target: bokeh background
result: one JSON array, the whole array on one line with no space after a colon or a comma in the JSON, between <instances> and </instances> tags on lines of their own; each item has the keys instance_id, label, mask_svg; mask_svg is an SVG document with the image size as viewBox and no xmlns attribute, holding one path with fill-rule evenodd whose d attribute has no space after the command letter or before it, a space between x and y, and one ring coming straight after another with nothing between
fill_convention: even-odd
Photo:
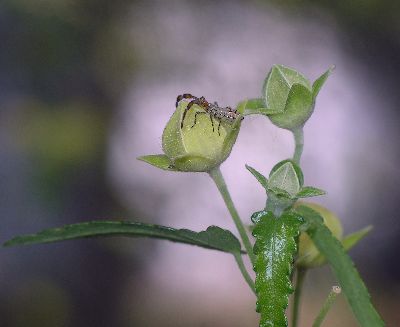
<instances>
[{"instance_id":1,"label":"bokeh background","mask_svg":"<svg viewBox=\"0 0 400 327\"><path fill-rule=\"evenodd\" d=\"M189 92L232 107L244 98L259 97L263 80L273 64L280 63L297 69L313 80L334 63L337 67L318 97L315 113L306 126L303 165L307 184L328 190L328 195L315 200L340 215L346 234L373 223L375 230L350 252L372 294L373 301L389 326L395 326L400 318L400 265L398 258L400 228L398 213L400 174L397 163L399 159L400 77L400 3L393 0L341 1L214 1L2 0L0 7L0 242L19 234L35 232L43 228L96 219L126 219L201 230L212 224L235 230L221 199L207 174L166 173L136 160L137 156L161 152L161 132L173 110L176 95ZM139 239L92 239L29 247L3 248L0 252L0 326L14 327L81 326L256 326L255 301L230 255L167 242ZM276 162L291 155L293 148L290 134L273 126L263 117L250 116L244 120L239 137L231 156L222 169L239 211L248 224L251 213L263 207L266 195L243 166L246 162L266 174ZM335 280L328 267L312 270L307 278L300 326L309 327ZM326 326L358 326L344 300L341 296L327 318Z\"/></svg>"}]
</instances>

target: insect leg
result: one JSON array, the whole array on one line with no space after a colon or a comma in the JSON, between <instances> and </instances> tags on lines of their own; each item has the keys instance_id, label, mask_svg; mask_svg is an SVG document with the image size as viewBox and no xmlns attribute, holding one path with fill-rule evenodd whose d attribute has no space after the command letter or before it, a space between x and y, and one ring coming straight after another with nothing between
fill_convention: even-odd
<instances>
[{"instance_id":1,"label":"insect leg","mask_svg":"<svg viewBox=\"0 0 400 327\"><path fill-rule=\"evenodd\" d=\"M206 112L201 111L197 111L195 114L194 122L192 126L190 127L192 128L196 125L197 121L197 115L202 114L206 114Z\"/></svg>"},{"instance_id":2,"label":"insect leg","mask_svg":"<svg viewBox=\"0 0 400 327\"><path fill-rule=\"evenodd\" d=\"M182 118L181 125L181 130L183 127L183 123L186 115L188 111L194 104L198 104L198 100L196 97L196 99L191 101L187 106L184 111Z\"/></svg>"},{"instance_id":3,"label":"insect leg","mask_svg":"<svg viewBox=\"0 0 400 327\"><path fill-rule=\"evenodd\" d=\"M220 137L221 134L220 133L221 119L218 119L219 123L218 127L217 131L218 129L218 134Z\"/></svg>"},{"instance_id":4,"label":"insect leg","mask_svg":"<svg viewBox=\"0 0 400 327\"><path fill-rule=\"evenodd\" d=\"M210 113L210 118L213 130L214 133L214 124L213 119L211 114Z\"/></svg>"}]
</instances>

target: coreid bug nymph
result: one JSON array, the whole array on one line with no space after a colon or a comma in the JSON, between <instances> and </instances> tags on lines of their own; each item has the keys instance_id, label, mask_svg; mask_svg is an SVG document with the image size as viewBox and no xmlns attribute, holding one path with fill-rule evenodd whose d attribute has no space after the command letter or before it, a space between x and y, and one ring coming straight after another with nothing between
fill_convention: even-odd
<instances>
[{"instance_id":1,"label":"coreid bug nymph","mask_svg":"<svg viewBox=\"0 0 400 327\"><path fill-rule=\"evenodd\" d=\"M184 119L187 113L194 104L199 106L205 111L197 111L195 114L194 122L191 128L195 127L197 120L197 116L201 114L209 114L214 133L214 123L213 118L219 121L217 131L220 136L220 129L221 121L225 121L232 124L240 115L236 110L229 107L219 107L217 102L210 103L202 96L199 98L190 94L182 94L177 97L176 103L176 107L178 107L179 102L184 99L190 101L185 110L182 119L181 124L181 128L183 128ZM240 118L243 119L243 117Z\"/></svg>"}]
</instances>

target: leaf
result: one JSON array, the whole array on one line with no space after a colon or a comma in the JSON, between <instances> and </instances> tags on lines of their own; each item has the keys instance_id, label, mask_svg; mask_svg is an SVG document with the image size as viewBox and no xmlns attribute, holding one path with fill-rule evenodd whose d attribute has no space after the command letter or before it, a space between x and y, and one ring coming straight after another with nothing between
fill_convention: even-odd
<instances>
[{"instance_id":1,"label":"leaf","mask_svg":"<svg viewBox=\"0 0 400 327\"><path fill-rule=\"evenodd\" d=\"M150 155L142 156L137 158L138 160L143 161L158 168L165 170L172 171L178 171L173 165L173 164L169 158L165 155L161 154L157 155Z\"/></svg>"},{"instance_id":2,"label":"leaf","mask_svg":"<svg viewBox=\"0 0 400 327\"><path fill-rule=\"evenodd\" d=\"M347 252L352 248L367 235L369 234L369 232L374 228L370 225L358 231L353 233L346 236L340 241L345 251ZM323 255L319 254L312 261L314 266L318 266L322 265L326 263L326 259ZM303 257L304 258L299 257L296 263L301 263L301 260L307 260L307 258Z\"/></svg>"},{"instance_id":3,"label":"leaf","mask_svg":"<svg viewBox=\"0 0 400 327\"><path fill-rule=\"evenodd\" d=\"M304 206L300 206L295 209L305 220L308 226L307 232L321 253L328 260L351 307L360 325L364 327L375 327L384 326L384 323L372 304L370 298L368 291L363 282L352 261L345 251L340 242L333 236L329 230L323 223L323 219L316 211Z\"/></svg>"},{"instance_id":4,"label":"leaf","mask_svg":"<svg viewBox=\"0 0 400 327\"><path fill-rule=\"evenodd\" d=\"M289 193L285 190L277 187L268 187L267 192L268 194L272 193L279 198L284 198L292 200L295 200L295 198Z\"/></svg>"},{"instance_id":5,"label":"leaf","mask_svg":"<svg viewBox=\"0 0 400 327\"><path fill-rule=\"evenodd\" d=\"M267 178L255 169L250 166L246 164L245 166L248 171L255 177L262 186L266 189L268 188L268 182Z\"/></svg>"},{"instance_id":6,"label":"leaf","mask_svg":"<svg viewBox=\"0 0 400 327\"><path fill-rule=\"evenodd\" d=\"M297 198L304 198L318 196L326 194L326 192L325 191L314 187L309 186L305 186L300 189L300 190L296 195Z\"/></svg>"},{"instance_id":7,"label":"leaf","mask_svg":"<svg viewBox=\"0 0 400 327\"><path fill-rule=\"evenodd\" d=\"M333 71L335 68L335 66L333 65L313 83L312 88L312 96L314 101L320 90L329 76Z\"/></svg>"},{"instance_id":8,"label":"leaf","mask_svg":"<svg viewBox=\"0 0 400 327\"><path fill-rule=\"evenodd\" d=\"M368 235L373 228L373 227L374 226L370 225L358 231L351 234L345 236L342 241L342 245L346 252L352 248L353 247L366 236Z\"/></svg>"},{"instance_id":9,"label":"leaf","mask_svg":"<svg viewBox=\"0 0 400 327\"><path fill-rule=\"evenodd\" d=\"M248 115L257 114L261 114L265 115L274 114L282 112L282 111L269 108L266 108L264 101L265 100L261 98L257 98L255 99L251 99L240 102L238 106L237 107L237 111L245 116Z\"/></svg>"},{"instance_id":10,"label":"leaf","mask_svg":"<svg viewBox=\"0 0 400 327\"><path fill-rule=\"evenodd\" d=\"M252 99L246 99L246 100L241 102L245 109L255 109L265 107L265 103L263 98L254 98Z\"/></svg>"},{"instance_id":11,"label":"leaf","mask_svg":"<svg viewBox=\"0 0 400 327\"><path fill-rule=\"evenodd\" d=\"M282 111L272 109L268 108L260 107L261 108L249 109L245 108L244 115L246 115L259 114L268 116L269 115L281 113Z\"/></svg>"},{"instance_id":12,"label":"leaf","mask_svg":"<svg viewBox=\"0 0 400 327\"><path fill-rule=\"evenodd\" d=\"M257 310L261 315L259 327L282 326L287 326L287 319L285 315L285 310L288 304L288 295L293 292L290 280L293 258L297 248L295 240L299 233L299 227L302 222L298 215L291 212L283 213L281 217L277 219L270 211L263 211L253 214L252 219L256 224L253 231L256 241L254 248L254 252L256 256L256 261L254 267L256 274L255 286L258 298L257 305Z\"/></svg>"},{"instance_id":13,"label":"leaf","mask_svg":"<svg viewBox=\"0 0 400 327\"><path fill-rule=\"evenodd\" d=\"M199 246L205 248L218 250L235 254L239 253L241 249L239 241L230 231L222 229L216 226L209 226L206 231L196 232L185 229L176 229L159 225L148 224L128 221L93 221L82 223L73 224L58 228L47 229L35 234L18 236L4 243L5 247L20 245L28 245L55 242L67 240L103 236L148 237L162 239Z\"/></svg>"},{"instance_id":14,"label":"leaf","mask_svg":"<svg viewBox=\"0 0 400 327\"><path fill-rule=\"evenodd\" d=\"M274 65L264 82L263 91L263 95L265 102L266 107L283 112L285 109L288 96L291 89L294 84L299 84L303 86L309 90L311 90L311 86L308 80L302 75L296 71L282 65Z\"/></svg>"}]
</instances>

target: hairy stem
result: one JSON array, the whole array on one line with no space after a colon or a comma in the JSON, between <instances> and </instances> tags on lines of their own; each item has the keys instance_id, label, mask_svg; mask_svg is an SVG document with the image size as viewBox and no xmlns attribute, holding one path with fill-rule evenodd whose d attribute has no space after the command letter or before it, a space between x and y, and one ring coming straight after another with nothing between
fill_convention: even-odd
<instances>
[{"instance_id":1,"label":"hairy stem","mask_svg":"<svg viewBox=\"0 0 400 327\"><path fill-rule=\"evenodd\" d=\"M253 280L251 276L249 274L244 264L242 257L240 253L236 254L234 254L235 259L242 274L245 280L250 287L254 293L256 293L255 289L255 285Z\"/></svg>"},{"instance_id":2,"label":"hairy stem","mask_svg":"<svg viewBox=\"0 0 400 327\"><path fill-rule=\"evenodd\" d=\"M245 228L235 207L221 172L219 167L216 167L209 172L210 177L212 178L216 185L229 211L239 233L244 246L247 253L253 266L254 266L255 262L255 256L253 252L252 246Z\"/></svg>"},{"instance_id":3,"label":"hairy stem","mask_svg":"<svg viewBox=\"0 0 400 327\"><path fill-rule=\"evenodd\" d=\"M299 165L300 163L301 156L303 151L304 139L304 134L303 129L304 128L300 127L299 128L292 130L295 142L295 149L293 157L293 161Z\"/></svg>"},{"instance_id":4,"label":"hairy stem","mask_svg":"<svg viewBox=\"0 0 400 327\"><path fill-rule=\"evenodd\" d=\"M313 327L320 327L322 323L328 312L332 306L337 296L337 295L341 293L341 288L338 286L333 286L331 291L328 296L324 304L319 313L312 326Z\"/></svg>"},{"instance_id":5,"label":"hairy stem","mask_svg":"<svg viewBox=\"0 0 400 327\"><path fill-rule=\"evenodd\" d=\"M299 315L300 303L302 291L303 286L307 270L308 269L302 268L298 268L296 272L296 282L295 287L293 304L292 313L292 327L297 327L299 319Z\"/></svg>"}]
</instances>

